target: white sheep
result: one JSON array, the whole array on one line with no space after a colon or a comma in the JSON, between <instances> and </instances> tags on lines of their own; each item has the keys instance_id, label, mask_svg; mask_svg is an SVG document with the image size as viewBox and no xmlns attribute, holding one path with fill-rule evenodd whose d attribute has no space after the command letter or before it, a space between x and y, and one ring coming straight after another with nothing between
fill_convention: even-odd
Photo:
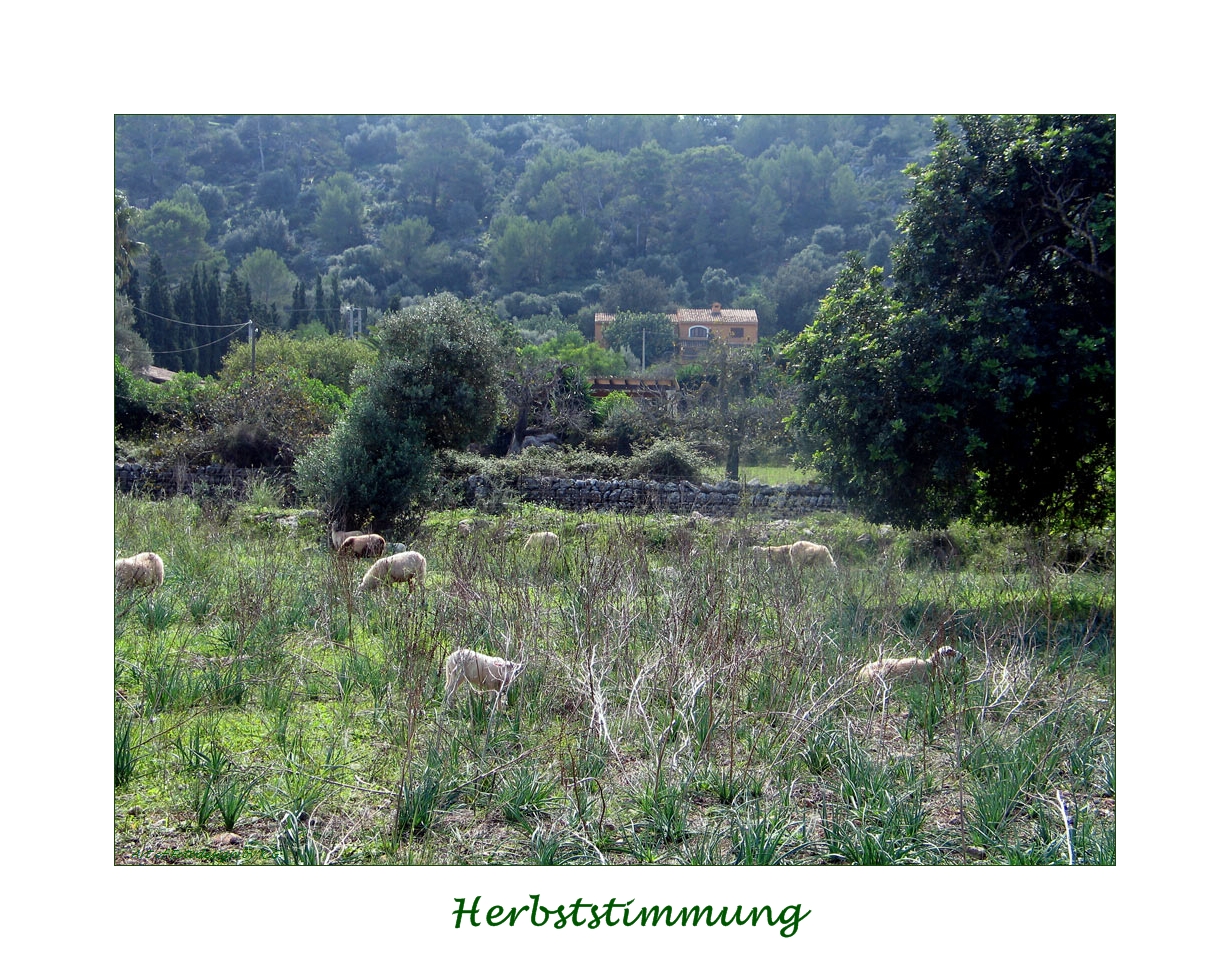
<instances>
[{"instance_id":1,"label":"white sheep","mask_svg":"<svg viewBox=\"0 0 1230 980\"><path fill-rule=\"evenodd\" d=\"M754 556L762 557L772 562L789 563L796 568L806 567L821 562L828 562L835 570L837 565L829 549L825 546L801 539L790 545L766 546L752 546L750 550Z\"/></svg>"},{"instance_id":2,"label":"white sheep","mask_svg":"<svg viewBox=\"0 0 1230 980\"><path fill-rule=\"evenodd\" d=\"M349 534L337 547L337 556L342 557L379 557L384 553L386 546L386 540L378 534Z\"/></svg>"},{"instance_id":3,"label":"white sheep","mask_svg":"<svg viewBox=\"0 0 1230 980\"><path fill-rule=\"evenodd\" d=\"M410 550L380 558L368 569L359 586L359 591L364 592L373 590L386 581L390 583L412 583L411 588L425 585L426 571L426 562L424 556L416 551Z\"/></svg>"},{"instance_id":4,"label":"white sheep","mask_svg":"<svg viewBox=\"0 0 1230 980\"><path fill-rule=\"evenodd\" d=\"M535 550L544 551L551 549L558 549L560 545L560 538L555 532L547 531L532 532L527 538L523 550L527 552Z\"/></svg>"},{"instance_id":5,"label":"white sheep","mask_svg":"<svg viewBox=\"0 0 1230 980\"><path fill-rule=\"evenodd\" d=\"M927 680L936 674L947 662L955 662L961 659L961 654L952 646L943 646L928 658L880 658L865 665L857 674L857 680L862 683L878 682L886 684L894 680L901 680L909 682L918 682Z\"/></svg>"},{"instance_id":6,"label":"white sheep","mask_svg":"<svg viewBox=\"0 0 1230 980\"><path fill-rule=\"evenodd\" d=\"M114 567L115 588L123 590L140 588L153 589L163 584L164 578L164 563L162 558L154 552L143 552L126 558L116 559Z\"/></svg>"},{"instance_id":7,"label":"white sheep","mask_svg":"<svg viewBox=\"0 0 1230 980\"><path fill-rule=\"evenodd\" d=\"M789 555L791 563L797 568L826 562L835 570L837 565L829 549L823 545L804 540L800 540L789 546Z\"/></svg>"},{"instance_id":8,"label":"white sheep","mask_svg":"<svg viewBox=\"0 0 1230 980\"><path fill-rule=\"evenodd\" d=\"M791 546L786 545L774 546L761 546L753 545L750 550L753 555L758 557L762 557L772 562L786 562L790 560L791 555L790 550Z\"/></svg>"},{"instance_id":9,"label":"white sheep","mask_svg":"<svg viewBox=\"0 0 1230 980\"><path fill-rule=\"evenodd\" d=\"M491 691L497 692L497 702L507 699L507 691L524 668L525 664L483 654L467 648L457 648L450 653L445 662L446 686L444 700L445 706L449 703L457 687L463 679L472 687L484 692Z\"/></svg>"}]
</instances>

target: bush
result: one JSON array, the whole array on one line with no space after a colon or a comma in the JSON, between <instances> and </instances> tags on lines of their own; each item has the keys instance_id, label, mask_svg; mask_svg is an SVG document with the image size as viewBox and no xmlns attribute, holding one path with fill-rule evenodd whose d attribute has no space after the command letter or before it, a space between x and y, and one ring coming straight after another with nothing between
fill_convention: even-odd
<instances>
[{"instance_id":1,"label":"bush","mask_svg":"<svg viewBox=\"0 0 1230 980\"><path fill-rule=\"evenodd\" d=\"M711 464L693 448L680 440L658 440L646 449L635 454L629 464L628 471L630 476L662 480L683 480L696 481L701 480L703 469Z\"/></svg>"},{"instance_id":2,"label":"bush","mask_svg":"<svg viewBox=\"0 0 1230 980\"><path fill-rule=\"evenodd\" d=\"M195 462L210 461L237 466L289 466L315 440L326 433L346 403L344 393L286 367L273 367L230 384L212 378L174 391L160 392L164 405L153 455Z\"/></svg>"},{"instance_id":3,"label":"bush","mask_svg":"<svg viewBox=\"0 0 1230 980\"><path fill-rule=\"evenodd\" d=\"M130 436L138 434L155 420L159 413L159 399L156 385L142 378L137 377L121 363L117 355L115 359L114 406L115 429L117 435Z\"/></svg>"},{"instance_id":4,"label":"bush","mask_svg":"<svg viewBox=\"0 0 1230 980\"><path fill-rule=\"evenodd\" d=\"M490 434L502 404L500 368L504 355L497 323L488 308L441 293L414 309L388 314L372 328L378 356L375 366L361 376L365 383L330 433L299 460L295 480L300 490L319 503L332 519L354 527L369 519L388 525L399 513L426 500L435 483L435 452L482 440Z\"/></svg>"},{"instance_id":5,"label":"bush","mask_svg":"<svg viewBox=\"0 0 1230 980\"><path fill-rule=\"evenodd\" d=\"M377 352L369 345L338 335L310 336L301 337L282 333L263 333L255 343L256 365L259 372L276 365L295 370L305 377L315 379L349 394L353 393L353 378L356 368L374 365ZM225 382L238 382L251 373L252 354L249 343L235 343L224 358L220 376Z\"/></svg>"}]
</instances>

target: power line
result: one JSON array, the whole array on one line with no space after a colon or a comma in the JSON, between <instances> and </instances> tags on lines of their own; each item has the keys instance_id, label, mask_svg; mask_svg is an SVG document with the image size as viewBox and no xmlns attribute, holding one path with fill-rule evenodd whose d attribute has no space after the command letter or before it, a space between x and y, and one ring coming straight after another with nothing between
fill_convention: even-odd
<instances>
[{"instance_id":1,"label":"power line","mask_svg":"<svg viewBox=\"0 0 1230 980\"><path fill-rule=\"evenodd\" d=\"M225 336L198 346L174 350L151 350L150 354L160 354L181 353L201 350L205 348L228 340L247 327L248 327L248 323L240 324L232 333ZM127 352L132 353L131 349L125 348ZM184 324L186 325L193 326L193 324Z\"/></svg>"},{"instance_id":2,"label":"power line","mask_svg":"<svg viewBox=\"0 0 1230 980\"><path fill-rule=\"evenodd\" d=\"M146 316L157 318L166 322L183 326L196 327L200 327L208 329L221 329L242 328L247 326L249 321L222 325L214 325L193 323L174 319L150 312L133 306L132 309Z\"/></svg>"}]
</instances>

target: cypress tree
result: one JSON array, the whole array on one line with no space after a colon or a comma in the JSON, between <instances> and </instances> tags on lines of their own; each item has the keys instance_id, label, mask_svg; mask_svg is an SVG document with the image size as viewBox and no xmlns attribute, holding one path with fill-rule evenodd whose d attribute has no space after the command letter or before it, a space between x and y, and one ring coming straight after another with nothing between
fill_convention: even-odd
<instances>
[{"instance_id":1,"label":"cypress tree","mask_svg":"<svg viewBox=\"0 0 1230 980\"><path fill-rule=\"evenodd\" d=\"M197 344L195 331L191 325L196 322L191 283L184 281L176 288L173 299L174 315L177 322L173 325L176 341L174 348L180 366L172 369L196 372L197 368L196 348Z\"/></svg>"},{"instance_id":2,"label":"cypress tree","mask_svg":"<svg viewBox=\"0 0 1230 980\"><path fill-rule=\"evenodd\" d=\"M180 361L177 354L168 353L178 348L178 338L173 326L174 312L170 291L166 281L165 270L159 255L152 251L150 263L150 282L146 291L143 307L148 328L148 339L153 355L155 365L172 370L178 370Z\"/></svg>"}]
</instances>

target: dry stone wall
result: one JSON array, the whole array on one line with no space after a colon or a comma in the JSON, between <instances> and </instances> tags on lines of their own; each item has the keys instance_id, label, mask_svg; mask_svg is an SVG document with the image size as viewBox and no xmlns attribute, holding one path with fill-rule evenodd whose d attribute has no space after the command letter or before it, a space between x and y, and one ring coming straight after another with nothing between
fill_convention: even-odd
<instances>
[{"instance_id":1,"label":"dry stone wall","mask_svg":"<svg viewBox=\"0 0 1230 980\"><path fill-rule=\"evenodd\" d=\"M521 477L498 484L479 474L464 479L462 494L466 504L480 506L502 500L521 500L569 510L629 513L639 512L698 513L711 517L729 517L751 510L781 518L843 508L831 489L812 485L771 486L730 481L705 482L555 477ZM115 484L117 491L155 497L185 494L194 496L245 495L247 486L256 479L276 479L287 487L288 498L293 497L287 469L245 469L221 465L154 467L133 463L118 463L115 467Z\"/></svg>"},{"instance_id":2,"label":"dry stone wall","mask_svg":"<svg viewBox=\"0 0 1230 980\"><path fill-rule=\"evenodd\" d=\"M748 510L765 511L781 517L841 509L840 502L829 488L805 485L770 486L729 481L696 484L689 481L665 481L555 477L521 477L499 487L483 476L473 475L466 480L466 503L477 504L506 496L570 510L589 510L625 513L655 511L682 513L698 512L708 517L730 517Z\"/></svg>"},{"instance_id":3,"label":"dry stone wall","mask_svg":"<svg viewBox=\"0 0 1230 980\"><path fill-rule=\"evenodd\" d=\"M214 496L225 494L241 497L245 496L248 485L259 479L279 481L286 485L290 498L289 470L277 468L240 468L226 465L152 467L134 463L116 463L115 468L115 486L118 491L159 498L182 494L193 496Z\"/></svg>"}]
</instances>

